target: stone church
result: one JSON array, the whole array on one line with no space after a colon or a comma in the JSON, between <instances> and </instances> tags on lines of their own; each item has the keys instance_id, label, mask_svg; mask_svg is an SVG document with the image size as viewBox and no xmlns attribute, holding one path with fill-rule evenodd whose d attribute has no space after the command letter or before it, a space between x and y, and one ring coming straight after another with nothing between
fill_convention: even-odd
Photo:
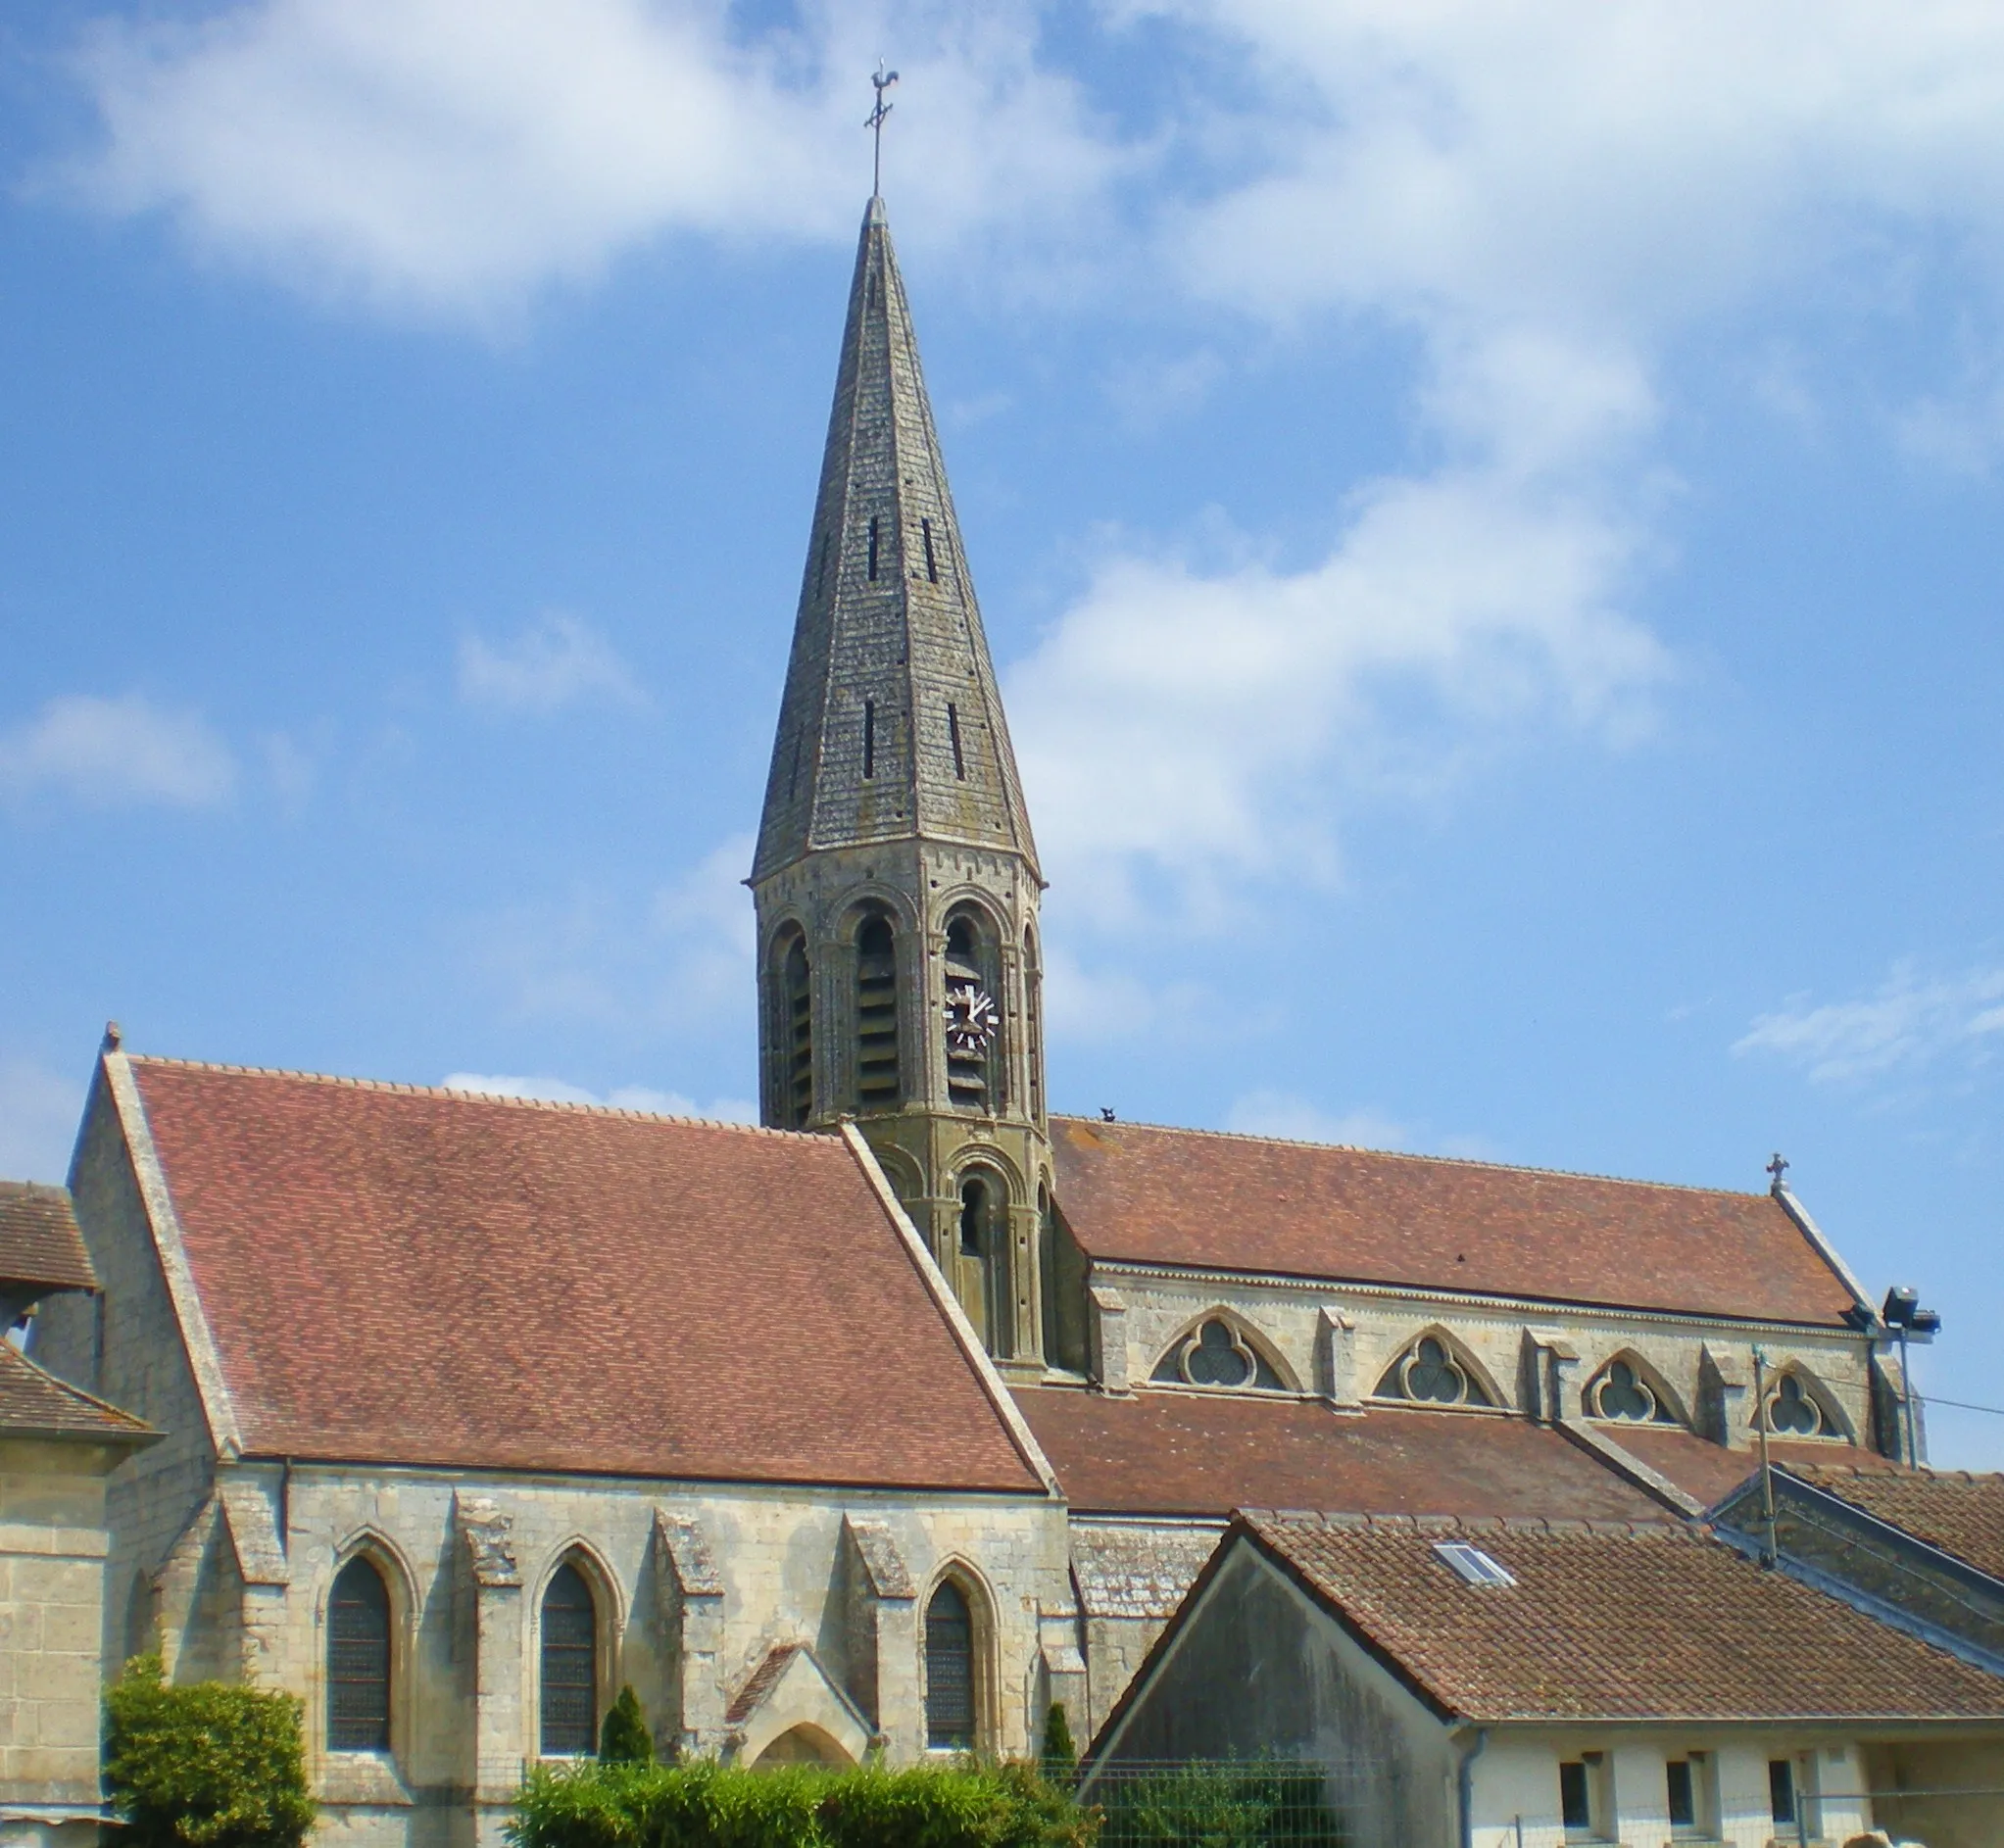
<instances>
[{"instance_id":1,"label":"stone church","mask_svg":"<svg viewBox=\"0 0 2004 1848\"><path fill-rule=\"evenodd\" d=\"M157 1646L174 1678L235 1678L298 1692L329 1832L372 1844L495 1842L525 1762L590 1750L610 1700L631 1682L663 1745L758 1763L1029 1750L1054 1698L1082 1738L1107 1714L1239 1507L1582 1523L1695 1516L1744 1482L1754 1453L1889 1469L1902 1459L1904 1383L1869 1297L1786 1186L1740 1193L1051 1115L1045 1089L1039 860L883 206L873 198L862 226L755 864L761 1128L145 1056L106 1034L70 1183L97 1288L47 1300L27 1337L35 1362L161 1434L109 1475L105 1665Z\"/></svg>"}]
</instances>

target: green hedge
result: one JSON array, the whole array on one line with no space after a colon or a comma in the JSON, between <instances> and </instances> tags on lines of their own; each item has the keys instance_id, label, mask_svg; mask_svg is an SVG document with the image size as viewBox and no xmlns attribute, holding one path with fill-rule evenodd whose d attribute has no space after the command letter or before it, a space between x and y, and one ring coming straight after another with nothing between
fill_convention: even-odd
<instances>
[{"instance_id":1,"label":"green hedge","mask_svg":"<svg viewBox=\"0 0 2004 1848\"><path fill-rule=\"evenodd\" d=\"M1325 1804L1322 1770L1269 1759L1236 1763L1194 1763L1156 1768L1113 1768L1094 1781L1093 1796L1102 1808L1103 1825L1099 1848L1337 1848L1344 1841L1341 1821Z\"/></svg>"},{"instance_id":2,"label":"green hedge","mask_svg":"<svg viewBox=\"0 0 2004 1848\"><path fill-rule=\"evenodd\" d=\"M105 1780L113 1804L129 1827L118 1837L122 1848L299 1848L316 1815L305 1773L299 1702L288 1695L212 1681L167 1686L158 1655L132 1659L105 1694Z\"/></svg>"},{"instance_id":3,"label":"green hedge","mask_svg":"<svg viewBox=\"0 0 2004 1848\"><path fill-rule=\"evenodd\" d=\"M828 1770L801 1767L760 1771L700 1762L676 1766L607 1763L532 1769L525 1778L508 1833L517 1848L1093 1848L1098 1821L1025 1766Z\"/></svg>"}]
</instances>

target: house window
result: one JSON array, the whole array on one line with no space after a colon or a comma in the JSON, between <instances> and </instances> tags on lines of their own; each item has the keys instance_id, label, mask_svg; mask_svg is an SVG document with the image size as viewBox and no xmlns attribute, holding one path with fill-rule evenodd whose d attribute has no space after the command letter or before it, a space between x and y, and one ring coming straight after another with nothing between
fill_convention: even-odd
<instances>
[{"instance_id":1,"label":"house window","mask_svg":"<svg viewBox=\"0 0 2004 1848\"><path fill-rule=\"evenodd\" d=\"M1560 1764L1559 1775L1561 1819L1567 1841L1595 1841L1611 1839L1611 1797L1606 1761L1601 1753L1593 1752Z\"/></svg>"},{"instance_id":2,"label":"house window","mask_svg":"<svg viewBox=\"0 0 2004 1848\"><path fill-rule=\"evenodd\" d=\"M1666 1804L1673 1836L1686 1839L1711 1839L1716 1835L1717 1800L1710 1755L1693 1752L1685 1757L1666 1761Z\"/></svg>"},{"instance_id":3,"label":"house window","mask_svg":"<svg viewBox=\"0 0 2004 1848\"><path fill-rule=\"evenodd\" d=\"M927 1744L931 1749L971 1751L974 1741L973 1621L966 1593L951 1579L941 1583L927 1609L925 1641Z\"/></svg>"},{"instance_id":4,"label":"house window","mask_svg":"<svg viewBox=\"0 0 2004 1848\"><path fill-rule=\"evenodd\" d=\"M1488 1393L1451 1352L1446 1342L1436 1336L1421 1337L1386 1373L1377 1386L1377 1396L1405 1399L1423 1403L1489 1406L1491 1402Z\"/></svg>"},{"instance_id":5,"label":"house window","mask_svg":"<svg viewBox=\"0 0 2004 1848\"><path fill-rule=\"evenodd\" d=\"M1784 1375L1770 1401L1768 1409L1770 1431L1783 1435L1812 1436L1824 1434L1825 1422L1821 1409L1805 1389L1798 1375Z\"/></svg>"},{"instance_id":6,"label":"house window","mask_svg":"<svg viewBox=\"0 0 2004 1848\"><path fill-rule=\"evenodd\" d=\"M1803 1836L1815 1838L1822 1834L1822 1816L1818 1797L1815 1760L1812 1754L1796 1758L1776 1758L1769 1761L1769 1778L1772 1818L1777 1826L1786 1824Z\"/></svg>"},{"instance_id":7,"label":"house window","mask_svg":"<svg viewBox=\"0 0 2004 1848\"><path fill-rule=\"evenodd\" d=\"M1240 1388L1286 1389L1274 1366L1230 1323L1220 1316L1208 1319L1173 1346L1154 1369L1151 1378L1158 1383Z\"/></svg>"},{"instance_id":8,"label":"house window","mask_svg":"<svg viewBox=\"0 0 2004 1848\"><path fill-rule=\"evenodd\" d=\"M588 1583L574 1565L564 1564L552 1579L543 1600L541 1647L541 1751L545 1756L588 1755L596 1749L597 1623L595 1603Z\"/></svg>"},{"instance_id":9,"label":"house window","mask_svg":"<svg viewBox=\"0 0 2004 1848\"><path fill-rule=\"evenodd\" d=\"M327 1681L329 1692L328 1745L333 1750L386 1751L389 1746L391 1661L390 1601L381 1573L365 1557L351 1559L335 1579L329 1602Z\"/></svg>"}]
</instances>

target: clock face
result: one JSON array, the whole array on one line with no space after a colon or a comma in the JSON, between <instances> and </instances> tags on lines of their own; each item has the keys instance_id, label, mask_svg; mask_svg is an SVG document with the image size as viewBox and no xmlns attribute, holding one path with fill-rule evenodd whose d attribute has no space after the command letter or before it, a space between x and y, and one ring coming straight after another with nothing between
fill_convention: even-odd
<instances>
[{"instance_id":1,"label":"clock face","mask_svg":"<svg viewBox=\"0 0 2004 1848\"><path fill-rule=\"evenodd\" d=\"M971 982L949 985L946 1001L946 1035L949 1051L962 1056L976 1057L985 1052L993 1040L1000 1014L993 998Z\"/></svg>"}]
</instances>

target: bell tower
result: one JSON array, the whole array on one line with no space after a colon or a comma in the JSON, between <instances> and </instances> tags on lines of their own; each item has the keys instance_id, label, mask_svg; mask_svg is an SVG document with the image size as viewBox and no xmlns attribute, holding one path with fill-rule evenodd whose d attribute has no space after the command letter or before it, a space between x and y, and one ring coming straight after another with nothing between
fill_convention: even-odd
<instances>
[{"instance_id":1,"label":"bell tower","mask_svg":"<svg viewBox=\"0 0 2004 1848\"><path fill-rule=\"evenodd\" d=\"M872 196L861 227L827 440L751 885L757 907L762 1118L767 1125L807 1130L855 1119L994 1357L1030 1372L1044 1364L1043 1268L1052 1213L1044 1081L1038 859L881 198Z\"/></svg>"}]
</instances>

